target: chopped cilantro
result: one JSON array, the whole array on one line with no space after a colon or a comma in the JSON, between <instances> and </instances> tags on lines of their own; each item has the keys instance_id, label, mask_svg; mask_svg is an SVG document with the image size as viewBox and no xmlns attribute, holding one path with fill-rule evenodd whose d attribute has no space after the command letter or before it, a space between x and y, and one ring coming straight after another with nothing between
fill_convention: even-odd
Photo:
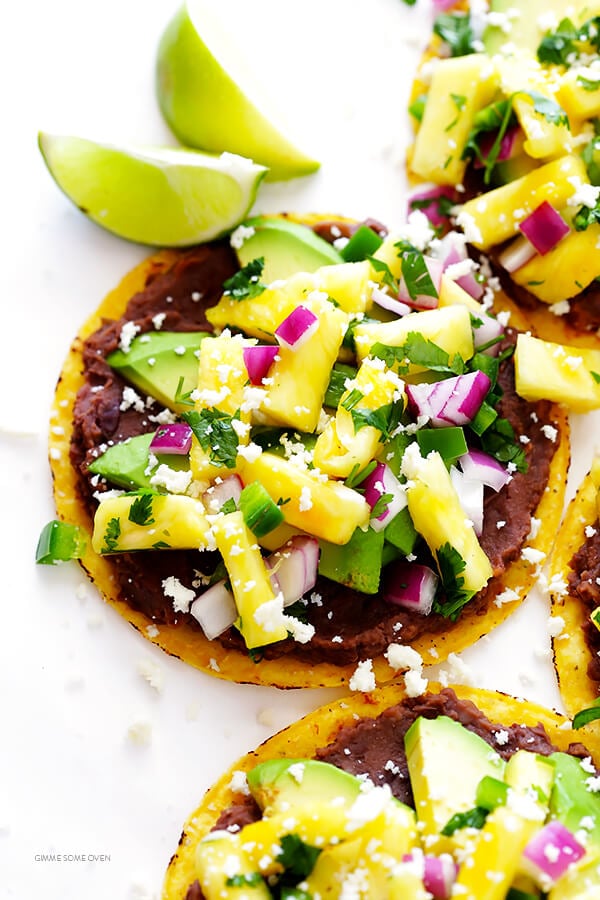
<instances>
[{"instance_id":1,"label":"chopped cilantro","mask_svg":"<svg viewBox=\"0 0 600 900\"><path fill-rule=\"evenodd\" d=\"M294 887L283 885L280 891L280 900L313 900L312 895L298 887Z\"/></svg>"},{"instance_id":2,"label":"chopped cilantro","mask_svg":"<svg viewBox=\"0 0 600 900\"><path fill-rule=\"evenodd\" d=\"M583 206L579 209L574 218L573 221L574 226L577 231L584 231L591 225L600 222L600 203L598 203L593 207Z\"/></svg>"},{"instance_id":3,"label":"chopped cilantro","mask_svg":"<svg viewBox=\"0 0 600 900\"><path fill-rule=\"evenodd\" d=\"M467 811L453 815L441 831L441 834L445 836L451 836L458 830L468 827L479 829L483 827L487 818L488 812L485 808L477 806Z\"/></svg>"},{"instance_id":4,"label":"chopped cilantro","mask_svg":"<svg viewBox=\"0 0 600 900\"><path fill-rule=\"evenodd\" d=\"M539 61L559 65L568 65L567 61L569 56L576 52L576 42L579 36L579 32L570 19L564 18L559 24L557 29L544 35L537 49L537 56Z\"/></svg>"},{"instance_id":5,"label":"chopped cilantro","mask_svg":"<svg viewBox=\"0 0 600 900\"><path fill-rule=\"evenodd\" d=\"M377 518L387 511L389 503L390 503L394 496L392 493L385 493L380 496L371 510L371 518Z\"/></svg>"},{"instance_id":6,"label":"chopped cilantro","mask_svg":"<svg viewBox=\"0 0 600 900\"><path fill-rule=\"evenodd\" d=\"M576 730L583 727L593 721L600 719L600 698L593 702L591 707L586 708L577 712L573 718L572 724L572 728Z\"/></svg>"},{"instance_id":7,"label":"chopped cilantro","mask_svg":"<svg viewBox=\"0 0 600 900\"><path fill-rule=\"evenodd\" d=\"M360 401L364 396L364 395L359 389L355 388L349 392L348 396L343 399L341 403L342 408L350 412Z\"/></svg>"},{"instance_id":8,"label":"chopped cilantro","mask_svg":"<svg viewBox=\"0 0 600 900\"><path fill-rule=\"evenodd\" d=\"M224 294L231 297L236 300L250 299L259 295L266 289L266 285L260 282L260 278L262 274L264 266L264 256L251 261L223 283Z\"/></svg>"},{"instance_id":9,"label":"chopped cilantro","mask_svg":"<svg viewBox=\"0 0 600 900\"><path fill-rule=\"evenodd\" d=\"M388 265L383 261L371 256L367 257L367 258L376 272L383 274L382 283L395 293L398 291L398 281L394 277Z\"/></svg>"},{"instance_id":10,"label":"chopped cilantro","mask_svg":"<svg viewBox=\"0 0 600 900\"><path fill-rule=\"evenodd\" d=\"M239 411L233 416L214 408L212 409L195 410L183 413L182 417L191 427L203 450L209 453L211 461L216 465L231 468L235 467L238 445L238 437L232 425L233 419L239 419Z\"/></svg>"},{"instance_id":11,"label":"chopped cilantro","mask_svg":"<svg viewBox=\"0 0 600 900\"><path fill-rule=\"evenodd\" d=\"M594 79L588 79L581 75L577 75L577 82L585 91L590 92L594 92L600 89L600 80Z\"/></svg>"},{"instance_id":12,"label":"chopped cilantro","mask_svg":"<svg viewBox=\"0 0 600 900\"><path fill-rule=\"evenodd\" d=\"M475 115L474 122L462 155L463 159L477 159L482 165L484 172L484 183L488 184L491 178L492 171L498 160L502 146L502 142L508 129L516 123L511 99L493 102ZM484 142L494 133L495 137L491 146ZM481 148L483 143L485 151Z\"/></svg>"},{"instance_id":13,"label":"chopped cilantro","mask_svg":"<svg viewBox=\"0 0 600 900\"><path fill-rule=\"evenodd\" d=\"M140 526L148 526L154 524L155 520L152 515L153 494L149 492L145 492L136 497L131 505L128 516L129 521Z\"/></svg>"},{"instance_id":14,"label":"chopped cilantro","mask_svg":"<svg viewBox=\"0 0 600 900\"><path fill-rule=\"evenodd\" d=\"M519 472L527 472L528 464L524 450L516 441L513 427L506 418L497 418L481 436L482 449L503 463L512 463Z\"/></svg>"},{"instance_id":15,"label":"chopped cilantro","mask_svg":"<svg viewBox=\"0 0 600 900\"><path fill-rule=\"evenodd\" d=\"M414 199L409 201L410 211L418 209L423 210L434 208L437 212L439 216L447 219L451 216L456 203L451 197L444 194L439 194L438 196L419 199Z\"/></svg>"},{"instance_id":16,"label":"chopped cilantro","mask_svg":"<svg viewBox=\"0 0 600 900\"><path fill-rule=\"evenodd\" d=\"M219 511L224 514L228 514L236 511L237 507L236 503L233 497L230 497L223 503Z\"/></svg>"},{"instance_id":17,"label":"chopped cilantro","mask_svg":"<svg viewBox=\"0 0 600 900\"><path fill-rule=\"evenodd\" d=\"M450 96L456 107L460 112L464 109L466 102L467 98L465 95L450 93Z\"/></svg>"},{"instance_id":18,"label":"chopped cilantro","mask_svg":"<svg viewBox=\"0 0 600 900\"><path fill-rule=\"evenodd\" d=\"M355 432L366 426L373 427L379 431L384 441L390 437L399 424L403 409L402 403L397 402L393 402L384 405L374 410L354 407L350 409Z\"/></svg>"},{"instance_id":19,"label":"chopped cilantro","mask_svg":"<svg viewBox=\"0 0 600 900\"><path fill-rule=\"evenodd\" d=\"M295 882L305 879L312 871L321 850L303 842L297 834L288 834L283 836L280 842L282 851L276 860L285 868L285 874L294 878Z\"/></svg>"},{"instance_id":20,"label":"chopped cilantro","mask_svg":"<svg viewBox=\"0 0 600 900\"><path fill-rule=\"evenodd\" d=\"M260 884L264 883L261 873L257 871L252 873L238 874L231 876L226 879L226 885L229 887L236 887L257 886Z\"/></svg>"},{"instance_id":21,"label":"chopped cilantro","mask_svg":"<svg viewBox=\"0 0 600 900\"><path fill-rule=\"evenodd\" d=\"M402 275L409 295L413 300L422 295L437 298L438 293L426 264L424 254L407 241L399 241L394 246L399 250L398 254L402 261Z\"/></svg>"},{"instance_id":22,"label":"chopped cilantro","mask_svg":"<svg viewBox=\"0 0 600 900\"><path fill-rule=\"evenodd\" d=\"M349 487L353 488L360 484L377 466L376 460L371 460L363 469L358 462L353 467L350 473L346 478L344 483Z\"/></svg>"},{"instance_id":23,"label":"chopped cilantro","mask_svg":"<svg viewBox=\"0 0 600 900\"><path fill-rule=\"evenodd\" d=\"M409 363L421 366L430 370L449 375L465 374L466 366L460 354L455 354L451 361L447 352L418 332L409 332L403 345L399 347L394 347L376 342L370 350L370 355L383 359L389 368L398 365L398 371L402 374L408 371Z\"/></svg>"},{"instance_id":24,"label":"chopped cilantro","mask_svg":"<svg viewBox=\"0 0 600 900\"><path fill-rule=\"evenodd\" d=\"M118 542L121 532L120 517L113 517L108 522L104 537L104 544L101 549L101 554L114 552L117 550Z\"/></svg>"},{"instance_id":25,"label":"chopped cilantro","mask_svg":"<svg viewBox=\"0 0 600 900\"><path fill-rule=\"evenodd\" d=\"M590 370L590 373L592 377L595 382L600 384L600 373L596 372L597 371Z\"/></svg>"},{"instance_id":26,"label":"chopped cilantro","mask_svg":"<svg viewBox=\"0 0 600 900\"><path fill-rule=\"evenodd\" d=\"M596 185L600 185L600 143L597 130L600 124L599 120L595 118L594 123L596 131L595 135L584 148L581 155L586 167L588 175L592 184Z\"/></svg>"},{"instance_id":27,"label":"chopped cilantro","mask_svg":"<svg viewBox=\"0 0 600 900\"><path fill-rule=\"evenodd\" d=\"M167 542L160 540L152 544L152 548L156 550L172 549L171 548L171 547Z\"/></svg>"},{"instance_id":28,"label":"chopped cilantro","mask_svg":"<svg viewBox=\"0 0 600 900\"><path fill-rule=\"evenodd\" d=\"M184 380L185 382L184 376L180 376L175 393L174 402L179 405L190 406L194 405L191 395L192 391L183 392Z\"/></svg>"},{"instance_id":29,"label":"chopped cilantro","mask_svg":"<svg viewBox=\"0 0 600 900\"><path fill-rule=\"evenodd\" d=\"M404 4L409 6L413 6L416 4L417 0L403 0Z\"/></svg>"},{"instance_id":30,"label":"chopped cilantro","mask_svg":"<svg viewBox=\"0 0 600 900\"><path fill-rule=\"evenodd\" d=\"M474 596L473 592L464 589L464 578L461 574L466 567L466 562L455 548L448 542L436 550L437 564L441 580L441 593L445 599L441 600L439 596L435 598L433 607L434 611L451 620L456 621L465 605Z\"/></svg>"},{"instance_id":31,"label":"chopped cilantro","mask_svg":"<svg viewBox=\"0 0 600 900\"><path fill-rule=\"evenodd\" d=\"M433 30L438 37L448 45L452 57L464 56L476 52L473 45L474 37L469 15L460 13L439 15L435 20Z\"/></svg>"},{"instance_id":32,"label":"chopped cilantro","mask_svg":"<svg viewBox=\"0 0 600 900\"><path fill-rule=\"evenodd\" d=\"M255 648L248 648L248 655L254 664L259 664L264 658L264 654L265 652L264 647L257 647ZM236 627L241 631L242 626L241 617L236 624Z\"/></svg>"},{"instance_id":33,"label":"chopped cilantro","mask_svg":"<svg viewBox=\"0 0 600 900\"><path fill-rule=\"evenodd\" d=\"M568 128L570 128L568 116L564 109L555 101L548 97L534 90L528 90L526 91L519 91L517 95L524 95L530 97L533 101L533 107L535 112L543 116L549 123L557 125L564 125Z\"/></svg>"},{"instance_id":34,"label":"chopped cilantro","mask_svg":"<svg viewBox=\"0 0 600 900\"><path fill-rule=\"evenodd\" d=\"M426 104L427 96L426 94L422 94L415 98L415 99L410 105L408 109L410 114L418 121L422 121L423 116Z\"/></svg>"}]
</instances>

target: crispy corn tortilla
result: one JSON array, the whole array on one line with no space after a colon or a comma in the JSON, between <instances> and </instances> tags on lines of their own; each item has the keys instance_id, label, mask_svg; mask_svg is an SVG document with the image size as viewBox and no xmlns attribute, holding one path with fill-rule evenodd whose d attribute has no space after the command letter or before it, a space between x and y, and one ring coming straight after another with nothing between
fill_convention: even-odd
<instances>
[{"instance_id":1,"label":"crispy corn tortilla","mask_svg":"<svg viewBox=\"0 0 600 900\"><path fill-rule=\"evenodd\" d=\"M237 800L230 787L234 771L248 771L260 763L275 758L312 758L318 748L324 747L333 741L341 727L351 725L359 718L375 718L386 709L402 701L407 696L398 684L384 687L371 694L358 694L322 707L270 738L256 749L240 759L208 790L199 806L185 823L178 847L170 862L164 881L162 900L183 900L189 886L196 880L195 861L196 847L199 840L213 828L221 813ZM573 740L580 740L587 747L596 763L600 762L600 734L588 727L574 733L568 726L568 719L539 705L497 692L462 686L452 686L458 698L472 701L491 721L506 725L517 723L531 727L542 723L550 740L561 750L566 751ZM429 684L427 693L438 693L441 688L440 684Z\"/></svg>"},{"instance_id":2,"label":"crispy corn tortilla","mask_svg":"<svg viewBox=\"0 0 600 900\"><path fill-rule=\"evenodd\" d=\"M347 686L357 664L337 665L327 662L310 664L289 654L274 660L265 659L257 664L246 653L222 647L218 640L208 641L201 630L184 623L176 625L161 625L148 631L155 623L142 613L131 608L117 596L110 558L94 554L89 540L81 564L106 601L143 635L168 653L209 674L231 681L289 688ZM84 384L82 349L84 340L100 327L103 319L120 318L133 295L144 288L147 277L166 271L177 258L177 252L169 250L155 254L133 269L105 299L84 325L71 347L58 382L51 416L50 459L57 512L62 520L79 525L87 535L91 535L93 523L78 495L76 474L69 461L74 401L78 391ZM515 592L516 601L497 606L491 602L483 615L470 612L468 604L457 622L448 621L447 631L433 635L426 632L411 645L429 661L443 662L450 653L462 651L508 618L531 589L537 577L536 566L520 557L507 570L501 580L500 591L508 588ZM539 532L529 545L545 554L549 553L559 524L570 456L568 419L563 410L556 408L554 414L560 425L561 437L551 464L548 488L542 497L535 515L541 522ZM377 683L386 683L397 674L381 655L372 662ZM309 225L321 221L341 220L340 216L305 216L291 217ZM518 327L522 322L516 309L506 297L500 305L512 311L511 321ZM433 647L436 654L435 658L428 653Z\"/></svg>"},{"instance_id":3,"label":"crispy corn tortilla","mask_svg":"<svg viewBox=\"0 0 600 900\"><path fill-rule=\"evenodd\" d=\"M551 593L552 610L554 615L562 617L565 623L563 632L553 639L553 649L554 663L564 704L570 715L590 706L598 699L597 684L588 676L587 669L593 655L584 637L583 626L588 617L588 611L582 602L562 589L553 589ZM557 538L550 565L550 579L556 578L558 582L567 583L570 570L570 562L573 556L586 541L585 528L595 522L598 517L596 499L598 491L589 472L583 480L575 496L570 502ZM595 727L600 736L600 723L595 723Z\"/></svg>"}]
</instances>

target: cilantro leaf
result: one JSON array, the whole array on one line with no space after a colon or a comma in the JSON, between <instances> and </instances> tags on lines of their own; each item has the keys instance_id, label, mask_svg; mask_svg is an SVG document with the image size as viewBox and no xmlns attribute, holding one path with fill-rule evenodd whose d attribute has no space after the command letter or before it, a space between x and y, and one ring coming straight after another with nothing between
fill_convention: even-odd
<instances>
[{"instance_id":1,"label":"cilantro leaf","mask_svg":"<svg viewBox=\"0 0 600 900\"><path fill-rule=\"evenodd\" d=\"M592 79L586 78L581 75L577 75L577 82L585 91L590 92L594 92L600 89L600 80L596 79Z\"/></svg>"},{"instance_id":2,"label":"cilantro leaf","mask_svg":"<svg viewBox=\"0 0 600 900\"><path fill-rule=\"evenodd\" d=\"M516 120L510 98L492 103L475 115L474 123L462 154L463 159L477 159L483 167L484 173L484 183L488 184L491 178L492 171L498 160L502 147L502 143L508 129L513 126ZM490 139L495 131L495 137L490 146Z\"/></svg>"},{"instance_id":3,"label":"cilantro leaf","mask_svg":"<svg viewBox=\"0 0 600 900\"><path fill-rule=\"evenodd\" d=\"M263 878L259 871L243 874L238 874L231 876L226 879L226 885L229 887L235 887L258 886L259 884L264 883Z\"/></svg>"},{"instance_id":4,"label":"cilantro leaf","mask_svg":"<svg viewBox=\"0 0 600 900\"><path fill-rule=\"evenodd\" d=\"M152 515L153 494L149 492L145 492L136 497L129 510L128 520L140 526L148 526L154 524L155 520Z\"/></svg>"},{"instance_id":5,"label":"cilantro leaf","mask_svg":"<svg viewBox=\"0 0 600 900\"><path fill-rule=\"evenodd\" d=\"M383 359L387 366L391 369L397 363L399 373L407 373L410 363L421 366L430 370L449 375L465 374L467 368L460 354L455 354L451 361L447 352L418 332L409 332L403 345L399 347L395 347L377 342L371 347L370 355Z\"/></svg>"},{"instance_id":6,"label":"cilantro leaf","mask_svg":"<svg viewBox=\"0 0 600 900\"><path fill-rule=\"evenodd\" d=\"M382 493L371 510L371 518L377 518L387 511L389 503L390 503L394 496L392 493Z\"/></svg>"},{"instance_id":7,"label":"cilantro leaf","mask_svg":"<svg viewBox=\"0 0 600 900\"><path fill-rule=\"evenodd\" d=\"M259 295L266 289L266 285L260 282L260 278L264 268L264 256L251 261L223 283L224 294L231 297L236 300L250 299Z\"/></svg>"},{"instance_id":8,"label":"cilantro leaf","mask_svg":"<svg viewBox=\"0 0 600 900\"><path fill-rule=\"evenodd\" d=\"M468 827L481 829L485 823L489 811L482 807L477 806L467 811L453 815L441 831L441 834L445 836L451 836L458 830Z\"/></svg>"},{"instance_id":9,"label":"cilantro leaf","mask_svg":"<svg viewBox=\"0 0 600 900\"><path fill-rule=\"evenodd\" d=\"M120 517L113 517L108 522L104 537L104 544L101 549L101 554L115 552L118 546L118 542L121 532Z\"/></svg>"},{"instance_id":10,"label":"cilantro leaf","mask_svg":"<svg viewBox=\"0 0 600 900\"><path fill-rule=\"evenodd\" d=\"M568 128L570 128L568 116L564 109L555 101L548 97L534 90L518 91L518 95L524 95L530 97L533 101L533 107L535 112L543 116L549 123L557 125L564 125Z\"/></svg>"},{"instance_id":11,"label":"cilantro leaf","mask_svg":"<svg viewBox=\"0 0 600 900\"><path fill-rule=\"evenodd\" d=\"M237 506L234 498L230 497L223 503L219 511L224 514L228 514L237 510Z\"/></svg>"},{"instance_id":12,"label":"cilantro leaf","mask_svg":"<svg viewBox=\"0 0 600 900\"><path fill-rule=\"evenodd\" d=\"M410 297L414 300L421 295L438 298L438 294L427 266L423 253L407 241L399 241L394 246L399 250L398 254L402 261L402 276Z\"/></svg>"},{"instance_id":13,"label":"cilantro leaf","mask_svg":"<svg viewBox=\"0 0 600 900\"><path fill-rule=\"evenodd\" d=\"M593 379L596 383L600 384L600 373L596 372L592 370L589 370L591 375Z\"/></svg>"},{"instance_id":14,"label":"cilantro leaf","mask_svg":"<svg viewBox=\"0 0 600 900\"><path fill-rule=\"evenodd\" d=\"M433 607L434 611L451 620L456 621L467 602L474 596L474 592L464 589L464 578L461 574L466 567L466 562L455 548L448 542L436 550L437 564L441 580L441 589L445 599L441 600L439 596L435 598Z\"/></svg>"},{"instance_id":15,"label":"cilantro leaf","mask_svg":"<svg viewBox=\"0 0 600 900\"><path fill-rule=\"evenodd\" d=\"M576 713L572 721L572 728L576 730L584 726L593 721L600 719L600 698L594 702L591 707L586 708Z\"/></svg>"},{"instance_id":16,"label":"cilantro leaf","mask_svg":"<svg viewBox=\"0 0 600 900\"><path fill-rule=\"evenodd\" d=\"M367 258L376 272L383 274L382 284L388 287L392 292L397 293L398 289L398 281L394 277L387 263L372 256L367 257Z\"/></svg>"},{"instance_id":17,"label":"cilantro leaf","mask_svg":"<svg viewBox=\"0 0 600 900\"><path fill-rule=\"evenodd\" d=\"M282 837L280 843L282 852L277 858L277 862L284 866L286 876L292 876L295 882L305 879L312 871L321 850L303 842L297 834L287 834Z\"/></svg>"},{"instance_id":18,"label":"cilantro leaf","mask_svg":"<svg viewBox=\"0 0 600 900\"><path fill-rule=\"evenodd\" d=\"M596 204L594 207L582 206L578 211L574 217L573 222L576 231L584 231L591 225L600 222L600 204Z\"/></svg>"},{"instance_id":19,"label":"cilantro leaf","mask_svg":"<svg viewBox=\"0 0 600 900\"><path fill-rule=\"evenodd\" d=\"M216 465L231 468L235 466L238 447L238 436L233 427L232 421L239 418L239 410L233 417L215 408L211 409L195 410L183 413L182 417L189 425L204 451L209 453L211 461Z\"/></svg>"},{"instance_id":20,"label":"cilantro leaf","mask_svg":"<svg viewBox=\"0 0 600 900\"><path fill-rule=\"evenodd\" d=\"M559 24L557 29L544 35L537 49L537 56L539 61L559 65L567 65L567 60L576 50L576 43L579 37L579 32L569 18L564 18Z\"/></svg>"},{"instance_id":21,"label":"cilantro leaf","mask_svg":"<svg viewBox=\"0 0 600 900\"><path fill-rule=\"evenodd\" d=\"M433 30L438 37L448 45L452 57L464 56L476 52L473 45L474 35L469 16L461 13L451 14L440 14L435 20Z\"/></svg>"},{"instance_id":22,"label":"cilantro leaf","mask_svg":"<svg viewBox=\"0 0 600 900\"><path fill-rule=\"evenodd\" d=\"M481 436L482 449L501 462L514 464L519 472L527 472L528 464L524 450L516 441L513 427L506 418L497 418L484 432Z\"/></svg>"},{"instance_id":23,"label":"cilantro leaf","mask_svg":"<svg viewBox=\"0 0 600 900\"><path fill-rule=\"evenodd\" d=\"M353 488L360 484L377 466L377 460L371 460L363 469L358 462L353 467L350 473L346 478L344 482L347 486Z\"/></svg>"}]
</instances>

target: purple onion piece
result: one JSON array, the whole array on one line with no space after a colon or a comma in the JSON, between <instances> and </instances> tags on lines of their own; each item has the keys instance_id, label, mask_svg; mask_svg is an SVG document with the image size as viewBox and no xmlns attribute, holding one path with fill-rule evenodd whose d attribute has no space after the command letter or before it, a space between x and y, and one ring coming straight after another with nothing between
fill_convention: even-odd
<instances>
[{"instance_id":1,"label":"purple onion piece","mask_svg":"<svg viewBox=\"0 0 600 900\"><path fill-rule=\"evenodd\" d=\"M175 423L167 425L160 426L157 430L149 446L149 451L157 455L167 454L180 455L185 455L189 453L192 441L192 430L188 424L184 423Z\"/></svg>"}]
</instances>

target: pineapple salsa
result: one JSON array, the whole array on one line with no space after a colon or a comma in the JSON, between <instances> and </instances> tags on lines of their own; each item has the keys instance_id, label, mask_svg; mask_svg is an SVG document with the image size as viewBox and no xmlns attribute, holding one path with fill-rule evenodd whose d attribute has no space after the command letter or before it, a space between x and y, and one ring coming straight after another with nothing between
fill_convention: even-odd
<instances>
[{"instance_id":1,"label":"pineapple salsa","mask_svg":"<svg viewBox=\"0 0 600 900\"><path fill-rule=\"evenodd\" d=\"M414 81L411 112L417 135L409 156L409 172L427 186L418 188L412 203L437 221L454 221L464 232L473 250L489 252L512 293L527 307L537 302L577 331L595 333L600 326L597 281L600 275L600 178L598 138L600 115L600 4L593 2L579 4L558 0L550 4L536 0L492 0L488 3L455 4L456 9L442 13L435 22L433 39Z\"/></svg>"},{"instance_id":2,"label":"pineapple salsa","mask_svg":"<svg viewBox=\"0 0 600 900\"><path fill-rule=\"evenodd\" d=\"M360 690L372 687L371 659L387 654L389 670L416 666L401 646L425 637L432 662L457 646L435 644L473 614L479 631L484 614L504 615L526 594L546 554L560 510L567 462L565 415L551 399L580 410L600 405L600 352L568 350L510 330L506 316L491 313L496 283L481 273L484 295L476 301L441 262L449 237L440 239L418 211L394 234L333 224L339 252L307 226L269 218L242 226L230 237L238 257L225 240L176 255L168 267L151 275L120 318L106 320L83 343L85 377L73 410L70 456L79 495L93 521L92 550L109 565L111 588L127 606L145 614L149 637L163 626L186 625L194 634L258 660L292 654L301 659L357 666L353 685ZM285 259L262 234L287 230ZM54 532L40 541L42 561L52 561ZM289 247L308 240L310 253L302 256L304 272ZM411 682L416 692L422 682L416 667Z\"/></svg>"}]
</instances>

